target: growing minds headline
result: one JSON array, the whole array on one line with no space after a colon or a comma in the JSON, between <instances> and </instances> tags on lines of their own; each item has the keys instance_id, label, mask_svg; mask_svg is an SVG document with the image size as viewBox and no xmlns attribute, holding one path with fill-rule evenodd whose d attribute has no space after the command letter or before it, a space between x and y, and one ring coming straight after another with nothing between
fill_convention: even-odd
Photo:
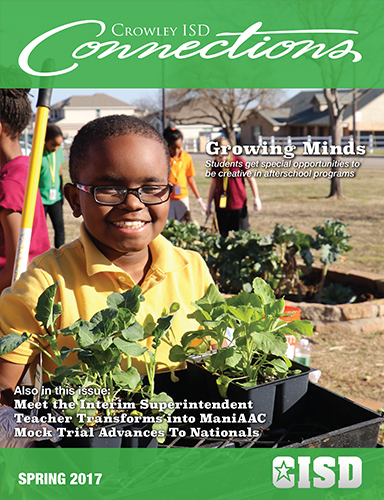
<instances>
[{"instance_id":1,"label":"growing minds headline","mask_svg":"<svg viewBox=\"0 0 384 500\"><path fill-rule=\"evenodd\" d=\"M266 141L262 141L257 145L236 145L232 147L228 145L219 145L217 141L209 141L206 145L206 153L213 158L205 161L206 172L204 177L265 177L290 178L294 177L319 179L324 178L330 179L334 177L353 178L356 174L356 169L362 164L357 160L348 161L335 156L360 156L366 154L366 145L355 145L351 139L345 146L329 144L327 140L319 141L312 141L308 140L302 142L299 153L305 159L295 160L298 148L295 144L280 145L276 144L270 144ZM268 157L268 160L250 159L245 160L245 169L241 169L243 163L235 158L239 155ZM331 160L313 159L318 156L332 156ZM232 171L230 167L239 167ZM275 159L276 155L281 158Z\"/></svg>"}]
</instances>

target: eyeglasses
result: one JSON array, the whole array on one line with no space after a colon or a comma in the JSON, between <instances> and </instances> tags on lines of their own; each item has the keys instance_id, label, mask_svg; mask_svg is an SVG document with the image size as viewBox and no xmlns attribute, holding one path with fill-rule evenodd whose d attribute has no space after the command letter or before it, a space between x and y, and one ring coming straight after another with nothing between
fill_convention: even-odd
<instances>
[{"instance_id":1,"label":"eyeglasses","mask_svg":"<svg viewBox=\"0 0 384 500\"><path fill-rule=\"evenodd\" d=\"M95 202L102 205L117 205L124 203L129 193L134 194L144 205L155 205L164 203L168 200L173 189L173 185L170 183L166 185L148 185L137 188L131 189L121 186L88 186L77 183L73 183L77 188L83 191L93 195Z\"/></svg>"}]
</instances>

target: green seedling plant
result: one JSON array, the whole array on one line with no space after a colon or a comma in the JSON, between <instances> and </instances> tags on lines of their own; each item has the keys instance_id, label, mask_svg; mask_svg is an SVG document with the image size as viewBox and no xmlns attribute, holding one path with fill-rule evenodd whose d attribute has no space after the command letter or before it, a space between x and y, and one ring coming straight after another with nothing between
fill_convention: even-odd
<instances>
[{"instance_id":1,"label":"green seedling plant","mask_svg":"<svg viewBox=\"0 0 384 500\"><path fill-rule=\"evenodd\" d=\"M191 356L200 355L206 369L217 376L216 382L221 396L226 397L229 383L236 383L244 387L250 387L298 373L291 369L292 363L285 355L288 346L285 335L295 335L298 339L302 335L312 335L313 327L309 321L301 320L287 322L283 319L293 314L284 314L284 298L276 299L272 289L262 278L256 278L252 285L253 289L252 294L244 291L225 300L214 285L209 286L204 296L195 303L196 310L188 316L196 319L201 326L199 330L186 332L181 339L181 345L175 345L170 352L170 359L175 362L183 362ZM197 339L202 342L196 346L190 345ZM217 346L217 350L212 349L212 340Z\"/></svg>"},{"instance_id":2,"label":"green seedling plant","mask_svg":"<svg viewBox=\"0 0 384 500\"><path fill-rule=\"evenodd\" d=\"M309 268L313 263L313 257L310 249L314 247L314 239L309 234L305 234L295 230L292 226L288 227L284 225L276 224L272 236L273 243L277 249L278 261L278 268L274 275L273 285L276 290L277 297L280 297L283 292L288 293L293 289L297 282L300 295L300 283L297 260L297 253L301 256L305 264Z\"/></svg>"},{"instance_id":3,"label":"green seedling plant","mask_svg":"<svg viewBox=\"0 0 384 500\"><path fill-rule=\"evenodd\" d=\"M209 250L209 255L207 263L212 275L215 276L221 292L234 294L244 290L248 292L252 290L252 282L257 277L262 277L267 280L270 281L278 269L276 252L274 248L271 236L262 237L251 229L250 231L234 231L232 236L226 238L220 237L213 242Z\"/></svg>"},{"instance_id":4,"label":"green seedling plant","mask_svg":"<svg viewBox=\"0 0 384 500\"><path fill-rule=\"evenodd\" d=\"M132 400L137 393L151 401L170 403L172 399L165 393L155 395L155 381L156 353L162 338L170 328L175 314L180 306L176 303L172 304L168 312L164 311L162 316L156 322L151 315L147 316L144 327L137 322L135 318L144 299L139 285L121 294L113 292L107 299L107 308L98 312L88 321L80 319L64 329L56 329L56 323L62 312L61 303L54 303L58 282L45 290L38 300L35 318L44 328L46 333L39 336L48 343L52 350L53 355L38 342L31 340L32 335L24 333L21 336L15 333L3 336L0 340L0 355L10 352L26 341L37 347L57 365L53 373L45 371L51 382L59 384L64 387L74 387L83 389L64 397L65 402L75 402L75 408L64 412L72 417L72 421L75 425L82 426L76 416L81 413L86 413L89 418L95 415L95 409L86 410L80 408L80 400L96 403L99 393L105 403L111 403L120 398L126 401ZM148 385L143 387L141 377L137 369L132 366L132 357L147 356L146 366L148 377ZM64 346L59 349L58 342L58 335L66 337L72 336L77 347L69 348ZM72 366L63 364L70 353L76 353L80 361ZM149 337L153 337L153 352L139 343ZM112 405L105 410L108 417L116 412ZM124 371L120 365L124 355L127 367ZM162 424L154 424L157 429L167 425L164 418ZM165 409L164 414L172 412Z\"/></svg>"},{"instance_id":5,"label":"green seedling plant","mask_svg":"<svg viewBox=\"0 0 384 500\"><path fill-rule=\"evenodd\" d=\"M357 297L353 292L351 288L343 285L339 283L332 283L322 290L321 302L325 304L335 305L337 304L352 303L356 301Z\"/></svg>"},{"instance_id":6,"label":"green seedling plant","mask_svg":"<svg viewBox=\"0 0 384 500\"><path fill-rule=\"evenodd\" d=\"M339 221L324 220L324 226L316 226L313 228L316 232L315 248L321 251L321 255L320 260L323 265L321 280L318 288L317 299L320 301L326 277L328 270L328 266L334 262L344 253L350 251L353 247L347 244L352 235L347 233L348 224L343 223Z\"/></svg>"},{"instance_id":7,"label":"green seedling plant","mask_svg":"<svg viewBox=\"0 0 384 500\"><path fill-rule=\"evenodd\" d=\"M171 327L174 317L174 316L181 306L177 303L172 303L168 311L164 308L161 317L155 322L152 315L148 314L145 320L143 330L144 334L144 338L153 337L152 344L153 353L147 349L143 354L147 357L146 367L148 382L149 380L147 391L152 401L154 395L156 363L156 358L157 350L163 340L170 345L172 345L171 332L172 332Z\"/></svg>"}]
</instances>

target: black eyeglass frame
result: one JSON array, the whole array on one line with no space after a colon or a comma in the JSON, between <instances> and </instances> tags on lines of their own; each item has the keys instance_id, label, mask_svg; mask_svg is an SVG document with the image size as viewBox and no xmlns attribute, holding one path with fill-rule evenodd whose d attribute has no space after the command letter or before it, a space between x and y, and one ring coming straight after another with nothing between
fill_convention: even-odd
<instances>
[{"instance_id":1,"label":"black eyeglass frame","mask_svg":"<svg viewBox=\"0 0 384 500\"><path fill-rule=\"evenodd\" d=\"M141 186L138 188L127 188L124 186L88 186L75 182L72 184L80 190L90 194L93 196L95 202L101 205L109 206L113 206L121 204L125 202L128 195L130 193L134 194L139 200L139 201L145 205L157 205L162 204L168 201L172 192L174 187L172 183L158 185L154 186L148 185ZM116 203L107 203L101 202L96 199L95 192L97 188L115 188L121 190L126 190L124 199ZM145 187L159 187L168 188L168 195L166 199L158 202L147 202L142 200L140 190Z\"/></svg>"}]
</instances>

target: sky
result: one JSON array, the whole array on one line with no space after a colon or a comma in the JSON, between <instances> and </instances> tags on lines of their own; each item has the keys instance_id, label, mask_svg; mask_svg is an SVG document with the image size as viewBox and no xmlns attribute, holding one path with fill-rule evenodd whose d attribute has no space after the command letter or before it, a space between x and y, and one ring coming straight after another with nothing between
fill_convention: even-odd
<instances>
[{"instance_id":1,"label":"sky","mask_svg":"<svg viewBox=\"0 0 384 500\"><path fill-rule=\"evenodd\" d=\"M160 100L160 95L161 89L110 89L53 89L51 100L51 104L53 105L61 101L74 95L92 95L98 93L106 93L106 94L121 100L129 104L134 104L143 99L156 100ZM36 104L38 93L38 89L31 89L33 111L36 111ZM286 93L287 99L298 93L300 91L306 89L284 89Z\"/></svg>"}]
</instances>

